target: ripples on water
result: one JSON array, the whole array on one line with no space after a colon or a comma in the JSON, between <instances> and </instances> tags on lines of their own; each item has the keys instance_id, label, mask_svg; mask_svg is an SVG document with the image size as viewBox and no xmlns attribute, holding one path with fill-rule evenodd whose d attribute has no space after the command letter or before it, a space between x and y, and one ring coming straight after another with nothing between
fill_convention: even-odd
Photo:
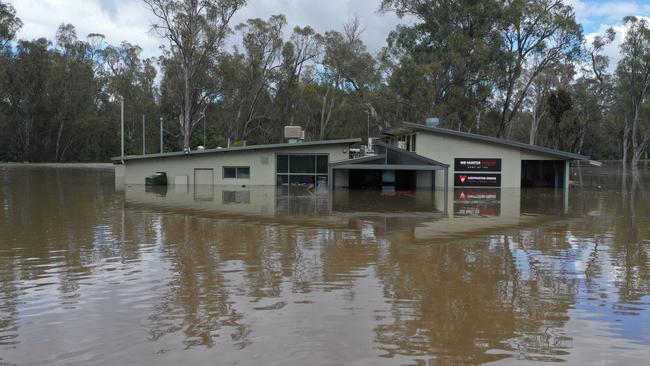
<instances>
[{"instance_id":1,"label":"ripples on water","mask_svg":"<svg viewBox=\"0 0 650 366\"><path fill-rule=\"evenodd\" d=\"M389 197L357 192L312 193L201 187L183 192L174 188L147 192L144 187L129 187L116 191L111 170L0 166L0 364L68 365L111 364L226 364L259 365L350 364L354 365L519 363L540 361L645 364L650 356L650 207L645 183L648 173L622 180L616 168L583 169L568 198L557 192L540 190L487 192L486 199L465 201L455 192L413 196Z\"/></svg>"}]
</instances>

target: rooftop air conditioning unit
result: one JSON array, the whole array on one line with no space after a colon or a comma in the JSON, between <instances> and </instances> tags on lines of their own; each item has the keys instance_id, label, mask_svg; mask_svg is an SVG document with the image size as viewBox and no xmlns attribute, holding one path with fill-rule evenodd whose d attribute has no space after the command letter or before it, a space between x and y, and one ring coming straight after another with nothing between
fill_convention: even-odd
<instances>
[{"instance_id":1,"label":"rooftop air conditioning unit","mask_svg":"<svg viewBox=\"0 0 650 366\"><path fill-rule=\"evenodd\" d=\"M301 127L299 126L285 126L284 129L284 137L287 139L301 139L303 136L303 132Z\"/></svg>"},{"instance_id":2,"label":"rooftop air conditioning unit","mask_svg":"<svg viewBox=\"0 0 650 366\"><path fill-rule=\"evenodd\" d=\"M431 117L426 119L426 126L431 127L438 127L440 122L439 118L435 117Z\"/></svg>"}]
</instances>

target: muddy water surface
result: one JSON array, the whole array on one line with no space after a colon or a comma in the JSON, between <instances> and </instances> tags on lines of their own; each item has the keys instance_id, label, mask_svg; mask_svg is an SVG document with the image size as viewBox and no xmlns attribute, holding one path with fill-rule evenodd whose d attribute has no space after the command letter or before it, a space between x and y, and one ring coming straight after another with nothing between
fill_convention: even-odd
<instances>
[{"instance_id":1,"label":"muddy water surface","mask_svg":"<svg viewBox=\"0 0 650 366\"><path fill-rule=\"evenodd\" d=\"M99 169L0 166L0 364L30 365L392 365L515 364L550 362L646 365L650 355L650 196L649 171L623 180L616 166L582 169L569 195L550 190L494 190L391 194L263 189L209 187L156 189L114 186L112 171Z\"/></svg>"}]
</instances>

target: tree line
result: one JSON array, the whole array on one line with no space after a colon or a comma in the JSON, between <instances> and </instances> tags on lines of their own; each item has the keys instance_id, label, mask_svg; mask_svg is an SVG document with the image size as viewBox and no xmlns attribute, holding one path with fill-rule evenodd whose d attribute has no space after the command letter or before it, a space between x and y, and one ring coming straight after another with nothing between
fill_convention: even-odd
<instances>
[{"instance_id":1,"label":"tree line","mask_svg":"<svg viewBox=\"0 0 650 366\"><path fill-rule=\"evenodd\" d=\"M119 153L120 100L126 104L126 154L141 154L144 133L147 153L158 152L159 118L163 120L166 152L205 144L207 148L244 143L250 144L282 141L283 125L303 125L308 140L371 136L403 121L423 123L427 117L439 117L442 127L511 139L587 155L600 159L621 159L634 168L647 154L650 131L650 26L646 18L624 17L627 33L619 49L621 59L614 66L603 51L617 36L612 28L588 41L570 5L561 0L378 0L378 11L409 19L389 33L384 49L373 55L363 42L363 25L353 18L338 29L320 33L308 25L288 29L284 14L232 24L232 19L246 0L141 0L156 21L150 27L164 42L159 58L144 58L140 47L125 41L119 45L108 44L101 33L79 37L73 25L61 24L54 39L16 40L22 23L9 3L0 2L0 161L105 161Z\"/></svg>"}]
</instances>

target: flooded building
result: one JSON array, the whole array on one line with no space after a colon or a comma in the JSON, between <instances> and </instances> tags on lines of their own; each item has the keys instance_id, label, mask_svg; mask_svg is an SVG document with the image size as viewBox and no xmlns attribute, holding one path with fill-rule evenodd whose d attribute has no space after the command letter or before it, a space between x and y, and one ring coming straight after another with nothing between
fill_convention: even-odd
<instances>
[{"instance_id":1,"label":"flooded building","mask_svg":"<svg viewBox=\"0 0 650 366\"><path fill-rule=\"evenodd\" d=\"M329 185L329 162L348 159L350 146L359 143L361 139L346 139L312 142L302 142L260 145L157 154L117 157L112 159L115 165L116 179L128 185L137 185L144 184L147 177L159 172L165 172L169 184L177 186L200 185L242 186L309 185L320 187Z\"/></svg>"},{"instance_id":2,"label":"flooded building","mask_svg":"<svg viewBox=\"0 0 650 366\"><path fill-rule=\"evenodd\" d=\"M335 187L393 192L405 191L480 188L488 189L533 187L556 188L568 188L571 160L589 160L587 156L492 137L440 128L431 123L424 125L404 122L399 126L383 131L380 138L372 139L355 154L351 154L351 146L360 144L361 139L351 139L309 142L303 142L304 134L298 126L287 126L285 133L288 143L189 151L160 154L125 156L113 158L116 168L116 179L126 184L145 184L146 178L158 172L166 173L167 184L178 186L210 185L229 186L297 186L321 188Z\"/></svg>"},{"instance_id":3,"label":"flooded building","mask_svg":"<svg viewBox=\"0 0 650 366\"><path fill-rule=\"evenodd\" d=\"M443 170L436 171L434 180L436 188L447 186L461 188L524 188L528 187L551 188L567 188L569 184L570 170L570 162L574 160L589 161L589 157L563 151L492 137L441 128L434 121L426 125L411 123L402 123L400 126L383 131L381 139L388 144L396 146L425 158L432 159L442 165L448 165L452 169L446 177Z\"/></svg>"}]
</instances>

